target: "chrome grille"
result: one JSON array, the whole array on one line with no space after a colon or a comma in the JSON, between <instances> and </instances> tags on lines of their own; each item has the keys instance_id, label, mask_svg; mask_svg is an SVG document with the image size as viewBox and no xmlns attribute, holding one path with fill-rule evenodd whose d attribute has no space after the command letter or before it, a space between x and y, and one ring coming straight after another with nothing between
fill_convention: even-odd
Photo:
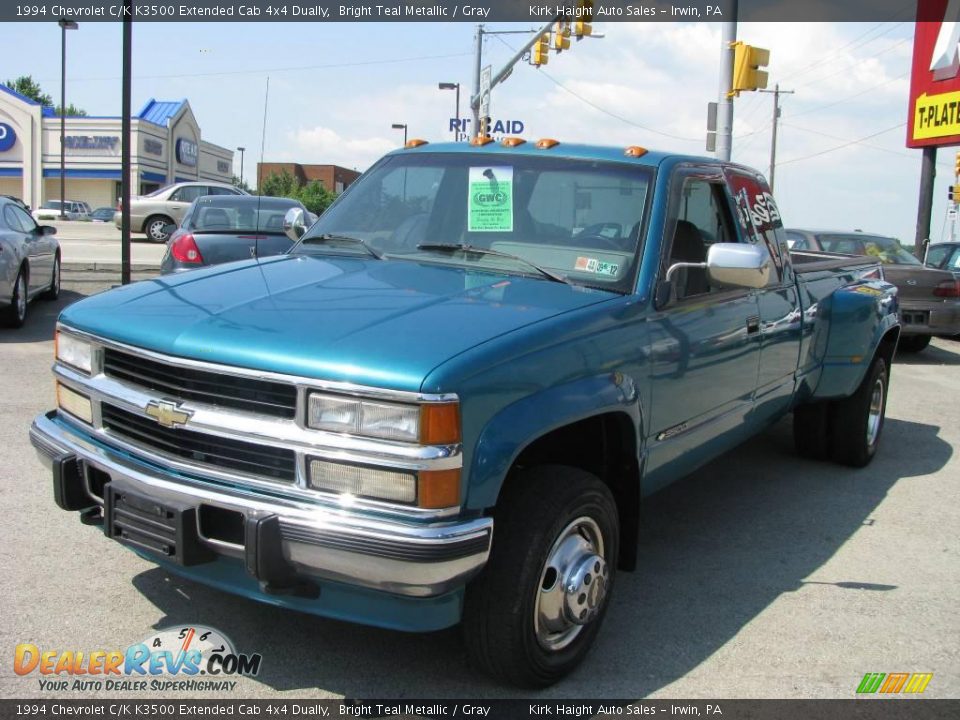
<instances>
[{"instance_id":1,"label":"chrome grille","mask_svg":"<svg viewBox=\"0 0 960 720\"><path fill-rule=\"evenodd\" d=\"M101 404L102 426L112 434L166 455L182 458L188 461L243 472L247 474L291 482L296 480L296 456L293 450L264 445L181 429L163 427L149 418L134 414L106 403Z\"/></svg>"},{"instance_id":2,"label":"chrome grille","mask_svg":"<svg viewBox=\"0 0 960 720\"><path fill-rule=\"evenodd\" d=\"M108 376L181 399L284 418L295 418L297 393L295 386L284 383L219 373L187 367L170 365L148 358L107 347L104 351L103 371Z\"/></svg>"}]
</instances>

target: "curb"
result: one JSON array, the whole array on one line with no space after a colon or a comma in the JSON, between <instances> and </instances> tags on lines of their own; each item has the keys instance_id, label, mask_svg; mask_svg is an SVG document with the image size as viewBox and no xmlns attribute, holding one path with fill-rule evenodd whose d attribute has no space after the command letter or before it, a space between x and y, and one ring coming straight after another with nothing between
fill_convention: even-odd
<instances>
[{"instance_id":1,"label":"curb","mask_svg":"<svg viewBox=\"0 0 960 720\"><path fill-rule=\"evenodd\" d=\"M62 272L114 272L118 273L122 271L122 264L114 262L64 262L61 266ZM159 264L139 263L131 263L130 268L131 272L154 272L159 273L160 269Z\"/></svg>"}]
</instances>

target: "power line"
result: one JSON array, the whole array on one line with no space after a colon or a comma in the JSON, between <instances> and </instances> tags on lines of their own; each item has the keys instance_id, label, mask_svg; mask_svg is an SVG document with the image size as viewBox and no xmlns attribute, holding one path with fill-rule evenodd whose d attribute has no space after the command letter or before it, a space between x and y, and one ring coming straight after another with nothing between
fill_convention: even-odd
<instances>
[{"instance_id":1,"label":"power line","mask_svg":"<svg viewBox=\"0 0 960 720\"><path fill-rule=\"evenodd\" d=\"M818 152L784 161L777 163L777 167L809 159L827 154L851 146L849 145L859 144L864 141L906 126L906 121L877 132L864 137L849 141L841 145Z\"/></svg>"},{"instance_id":2,"label":"power line","mask_svg":"<svg viewBox=\"0 0 960 720\"><path fill-rule=\"evenodd\" d=\"M798 112L794 113L793 117L799 116L836 106L854 98L861 96L895 81L903 78L910 74L909 70L897 76L893 77L859 92L841 98L833 102Z\"/></svg>"},{"instance_id":3,"label":"power line","mask_svg":"<svg viewBox=\"0 0 960 720\"><path fill-rule=\"evenodd\" d=\"M147 75L137 75L133 77L138 80L153 79L166 79L244 75L323 69L355 67L441 59L457 58L472 55L472 53L456 53L452 54L432 55L350 62L332 63L303 66L293 66L248 70L239 70L198 73ZM116 80L121 76L104 76L102 77L72 78L70 82Z\"/></svg>"},{"instance_id":4,"label":"power line","mask_svg":"<svg viewBox=\"0 0 960 720\"><path fill-rule=\"evenodd\" d=\"M825 80L841 74L850 74L850 68L845 67L833 73L819 77L795 87L802 88L819 83ZM876 58L902 45L908 41L908 38L903 38L898 42L872 55L860 59L861 61Z\"/></svg>"}]
</instances>

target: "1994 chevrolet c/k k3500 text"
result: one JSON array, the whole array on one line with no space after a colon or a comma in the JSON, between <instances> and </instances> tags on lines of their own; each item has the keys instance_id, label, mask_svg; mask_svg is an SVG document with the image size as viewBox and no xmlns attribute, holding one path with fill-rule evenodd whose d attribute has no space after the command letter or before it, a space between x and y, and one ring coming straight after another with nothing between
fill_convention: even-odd
<instances>
[{"instance_id":1,"label":"1994 chevrolet c/k k3500 text","mask_svg":"<svg viewBox=\"0 0 960 720\"><path fill-rule=\"evenodd\" d=\"M308 230L297 209L287 216L288 231L301 240L288 255L237 262L124 286L71 305L59 319L54 370L59 408L35 419L30 438L52 470L56 504L171 571L234 593L320 615L416 632L462 623L472 661L497 677L526 686L549 685L576 667L597 637L618 571L634 568L640 498L689 473L792 411L800 453L859 467L871 461L882 430L890 364L899 334L896 294L872 259L788 251L779 211L762 176L740 165L654 152L507 139L504 143L430 145L418 140L378 161Z\"/></svg>"}]
</instances>

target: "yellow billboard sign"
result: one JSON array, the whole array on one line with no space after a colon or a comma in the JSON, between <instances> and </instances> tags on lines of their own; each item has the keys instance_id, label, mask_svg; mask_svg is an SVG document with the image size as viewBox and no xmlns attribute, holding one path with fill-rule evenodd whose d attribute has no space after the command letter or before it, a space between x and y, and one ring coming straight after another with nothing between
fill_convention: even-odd
<instances>
[{"instance_id":1,"label":"yellow billboard sign","mask_svg":"<svg viewBox=\"0 0 960 720\"><path fill-rule=\"evenodd\" d=\"M917 97L915 113L913 118L912 139L918 140L960 135L960 91L955 91L933 95L922 94Z\"/></svg>"}]
</instances>

